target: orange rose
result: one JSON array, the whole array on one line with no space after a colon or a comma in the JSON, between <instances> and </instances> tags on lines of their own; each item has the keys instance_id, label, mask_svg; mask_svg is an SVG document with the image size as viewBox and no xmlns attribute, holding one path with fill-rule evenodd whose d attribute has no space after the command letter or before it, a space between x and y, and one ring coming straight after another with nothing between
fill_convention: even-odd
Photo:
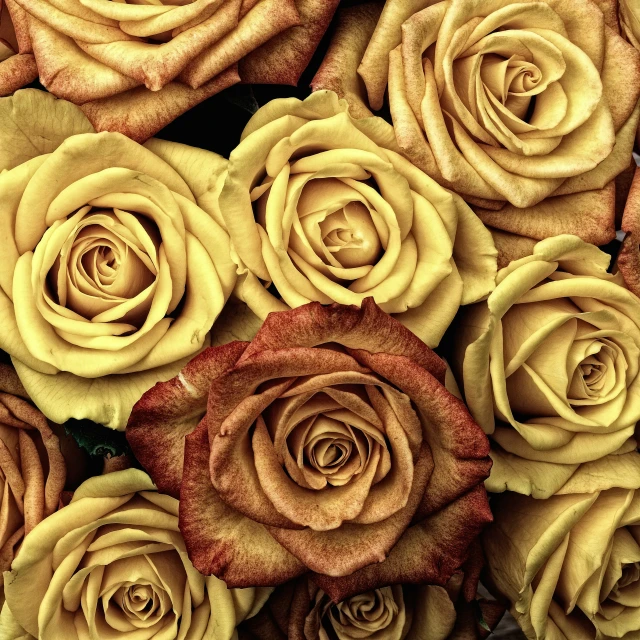
<instances>
[{"instance_id":1,"label":"orange rose","mask_svg":"<svg viewBox=\"0 0 640 640\"><path fill-rule=\"evenodd\" d=\"M359 307L312 303L287 312L271 314L251 343L235 342L202 352L175 378L148 391L134 408L126 433L135 454L162 490L181 497L180 525L192 562L203 574L215 574L231 586L276 585L311 571L314 582L334 600L394 583L445 583L466 558L469 545L490 516L483 483L489 469L487 440L462 403L444 388L445 365L427 346L368 298Z\"/></svg>"}]
</instances>

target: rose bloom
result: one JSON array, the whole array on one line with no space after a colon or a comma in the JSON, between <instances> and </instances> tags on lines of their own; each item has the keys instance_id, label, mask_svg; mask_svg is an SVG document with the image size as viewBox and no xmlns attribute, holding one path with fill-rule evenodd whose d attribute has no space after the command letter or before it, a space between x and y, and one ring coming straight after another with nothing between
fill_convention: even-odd
<instances>
[{"instance_id":1,"label":"rose bloom","mask_svg":"<svg viewBox=\"0 0 640 640\"><path fill-rule=\"evenodd\" d=\"M494 466L487 486L491 492L509 490L544 498L555 493L582 464L613 453L621 454L636 449L634 430L640 416L640 299L625 288L621 276L608 274L609 255L573 236L560 236L537 243L532 255L513 262L498 273L496 288L487 301L474 306L462 315L456 336L454 366L460 373L468 409L493 440L492 455Z\"/></svg>"},{"instance_id":2,"label":"rose bloom","mask_svg":"<svg viewBox=\"0 0 640 640\"><path fill-rule=\"evenodd\" d=\"M343 640L469 640L486 638L502 617L504 608L496 602L476 598L479 571L481 567L481 549L476 541L469 568L455 573L444 587L432 585L396 585L383 587L350 597L338 603L333 603L325 593L305 577L277 588L258 615L242 624L239 630L241 640L328 640L332 638Z\"/></svg>"},{"instance_id":3,"label":"rose bloom","mask_svg":"<svg viewBox=\"0 0 640 640\"><path fill-rule=\"evenodd\" d=\"M482 482L489 472L488 444L481 430L473 421L463 404L444 388L445 365L427 346L368 298L361 308L313 303L287 312L271 314L251 343L235 342L203 352L174 379L155 386L135 405L126 434L136 456L162 490L181 497L180 525L193 565L205 575L215 574L231 586L276 585L311 571L315 583L335 601L389 584L423 582L443 584L466 559L468 546L491 516Z\"/></svg>"},{"instance_id":4,"label":"rose bloom","mask_svg":"<svg viewBox=\"0 0 640 640\"><path fill-rule=\"evenodd\" d=\"M338 4L338 0L139 0L72 0L62 3L51 0L9 0L16 4L28 28L42 84L55 95L81 105L97 130L117 130L139 141L144 141L189 108L237 82L296 84L322 37Z\"/></svg>"},{"instance_id":5,"label":"rose bloom","mask_svg":"<svg viewBox=\"0 0 640 640\"><path fill-rule=\"evenodd\" d=\"M6 576L6 603L0 616L0 627L6 631L5 640L37 638L41 640L84 640L114 637L144 639L150 638L231 640L237 638L235 627L243 620L259 611L271 591L263 588L230 589L219 579L200 575L189 562L178 526L178 500L159 493L146 474L135 468L89 479L76 490L70 504L42 522L29 534Z\"/></svg>"},{"instance_id":6,"label":"rose bloom","mask_svg":"<svg viewBox=\"0 0 640 640\"><path fill-rule=\"evenodd\" d=\"M382 108L386 88L398 143L414 164L479 207L482 220L494 228L537 239L572 232L600 245L614 238L614 177L628 166L639 116L640 54L618 34L618 22L608 3L588 0L525 2L497 0L436 2L432 0L387 0L383 10L357 7L346 17L314 82L314 88L335 89L356 105L359 113Z\"/></svg>"},{"instance_id":7,"label":"rose bloom","mask_svg":"<svg viewBox=\"0 0 640 640\"><path fill-rule=\"evenodd\" d=\"M220 208L229 231L240 275L238 294L259 317L314 301L323 303L358 304L371 295L383 310L396 316L430 346L436 346L460 306L482 299L493 289L497 256L490 234L461 198L442 188L401 155L391 126L380 118L355 119L349 115L347 103L331 92L317 92L302 102L296 99L274 100L258 111L246 126L240 145L230 155L228 173L220 197ZM265 288L272 283L278 296Z\"/></svg>"},{"instance_id":8,"label":"rose bloom","mask_svg":"<svg viewBox=\"0 0 640 640\"><path fill-rule=\"evenodd\" d=\"M616 262L617 269L621 272L629 289L638 296L640 296L640 169L636 168L630 190L626 201L621 225L625 235Z\"/></svg>"},{"instance_id":9,"label":"rose bloom","mask_svg":"<svg viewBox=\"0 0 640 640\"><path fill-rule=\"evenodd\" d=\"M557 639L576 640L612 640L616 638L634 640L640 633L640 454L634 452L623 455L608 457L583 465L556 495L544 501L511 493L491 499L496 521L484 532L483 541L492 589L507 597L511 603L511 611L529 640Z\"/></svg>"},{"instance_id":10,"label":"rose bloom","mask_svg":"<svg viewBox=\"0 0 640 640\"><path fill-rule=\"evenodd\" d=\"M10 4L14 7L14 11L20 11L11 0L0 1L0 97L9 95L18 89L38 78L38 73L34 57L31 53L30 40L28 32L19 22L17 29L13 25L9 8Z\"/></svg>"},{"instance_id":11,"label":"rose bloom","mask_svg":"<svg viewBox=\"0 0 640 640\"><path fill-rule=\"evenodd\" d=\"M0 267L0 347L10 353L21 380L36 405L53 421L61 424L69 418L88 418L113 428L124 428L133 403L156 381L174 376L191 356L210 344L209 332L235 284L235 266L229 258L229 239L215 210L207 204L215 188L215 176L227 163L216 154L154 139L145 148L117 133L95 134L80 109L41 91L25 90L0 101L0 134L7 143L0 152L0 167L8 169L0 175L0 221L4 252Z\"/></svg>"},{"instance_id":12,"label":"rose bloom","mask_svg":"<svg viewBox=\"0 0 640 640\"><path fill-rule=\"evenodd\" d=\"M15 553L23 539L41 520L57 510L66 477L66 467L58 439L49 426L44 415L26 401L27 396L14 370L6 365L0 365L0 603L4 600L2 572L9 569Z\"/></svg>"}]
</instances>

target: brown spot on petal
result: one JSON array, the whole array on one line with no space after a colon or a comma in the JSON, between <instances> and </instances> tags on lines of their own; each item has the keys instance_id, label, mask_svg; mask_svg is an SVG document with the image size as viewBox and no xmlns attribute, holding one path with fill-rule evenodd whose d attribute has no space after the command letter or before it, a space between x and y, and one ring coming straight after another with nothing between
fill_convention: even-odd
<instances>
[{"instance_id":1,"label":"brown spot on petal","mask_svg":"<svg viewBox=\"0 0 640 640\"><path fill-rule=\"evenodd\" d=\"M198 88L193 89L179 82L171 82L158 91L153 92L143 87L138 87L117 95L85 103L81 107L87 117L97 131L117 131L140 143L145 141L176 118L204 100L239 82L236 66L224 71Z\"/></svg>"}]
</instances>

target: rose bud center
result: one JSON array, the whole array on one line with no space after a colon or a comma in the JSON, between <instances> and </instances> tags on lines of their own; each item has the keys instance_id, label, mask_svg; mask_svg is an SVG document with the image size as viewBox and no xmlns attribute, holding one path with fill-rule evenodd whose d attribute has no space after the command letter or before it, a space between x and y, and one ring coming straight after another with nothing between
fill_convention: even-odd
<instances>
[{"instance_id":1,"label":"rose bud center","mask_svg":"<svg viewBox=\"0 0 640 640\"><path fill-rule=\"evenodd\" d=\"M328 622L337 635L339 639L366 638L389 627L394 621L398 614L399 609L393 597L393 592L389 586L355 596L331 607Z\"/></svg>"}]
</instances>

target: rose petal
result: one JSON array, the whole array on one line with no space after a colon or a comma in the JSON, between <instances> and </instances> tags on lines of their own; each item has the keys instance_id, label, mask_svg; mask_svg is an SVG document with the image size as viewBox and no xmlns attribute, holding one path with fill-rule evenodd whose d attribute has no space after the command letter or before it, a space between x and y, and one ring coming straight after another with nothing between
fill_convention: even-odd
<instances>
[{"instance_id":1,"label":"rose petal","mask_svg":"<svg viewBox=\"0 0 640 640\"><path fill-rule=\"evenodd\" d=\"M25 85L30 83L38 77L38 70L33 56L29 54L16 54L0 63L0 96L7 96Z\"/></svg>"},{"instance_id":2,"label":"rose petal","mask_svg":"<svg viewBox=\"0 0 640 640\"><path fill-rule=\"evenodd\" d=\"M233 342L227 345L206 350L188 363L178 376L167 381L158 383L144 395L133 408L126 429L127 439L136 457L150 474L160 491L168 493L175 498L179 497L183 466L185 437L193 431L205 413L210 383L228 369L232 367L246 348L247 343Z\"/></svg>"},{"instance_id":3,"label":"rose petal","mask_svg":"<svg viewBox=\"0 0 640 640\"><path fill-rule=\"evenodd\" d=\"M633 180L624 211L622 223L622 229L626 234L616 264L622 274L629 289L637 295L640 295L640 170L636 168Z\"/></svg>"}]
</instances>

